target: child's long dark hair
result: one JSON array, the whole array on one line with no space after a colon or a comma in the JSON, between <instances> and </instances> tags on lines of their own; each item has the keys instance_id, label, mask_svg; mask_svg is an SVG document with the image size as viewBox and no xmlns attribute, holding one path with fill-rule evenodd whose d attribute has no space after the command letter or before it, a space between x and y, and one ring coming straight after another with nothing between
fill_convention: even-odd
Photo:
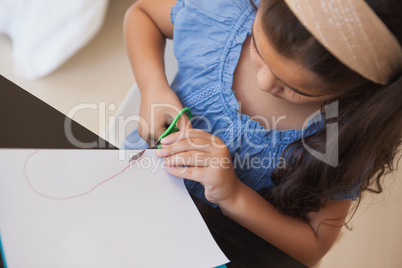
<instances>
[{"instance_id":1,"label":"child's long dark hair","mask_svg":"<svg viewBox=\"0 0 402 268\"><path fill-rule=\"evenodd\" d=\"M322 112L326 105L334 101L338 101L339 107L339 115L337 119L339 126L339 163L335 168L309 154L301 140L293 142L285 151L283 155L287 159L285 168L275 170L272 177L275 186L260 193L282 213L306 220L309 212L317 211L337 195L347 192L360 184L360 195L366 190L378 193L382 192L381 178L394 169L393 164L401 143L402 131L402 78L400 73L386 86L379 85L365 79L341 63L324 48L304 27L293 14L283 0L262 0L259 8L263 19L262 25L266 34L279 53L289 58L294 59L316 73L329 88L339 96L335 99L327 102L323 105ZM398 0L371 0L366 1L396 37L402 44L402 2ZM305 138L304 142L317 151L324 153L326 149L326 128L315 135Z\"/></svg>"}]
</instances>

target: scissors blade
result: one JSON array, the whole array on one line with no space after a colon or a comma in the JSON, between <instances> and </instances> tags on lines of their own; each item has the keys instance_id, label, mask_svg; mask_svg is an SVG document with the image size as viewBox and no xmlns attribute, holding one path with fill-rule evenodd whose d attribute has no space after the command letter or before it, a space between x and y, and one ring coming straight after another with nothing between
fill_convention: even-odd
<instances>
[{"instance_id":1,"label":"scissors blade","mask_svg":"<svg viewBox=\"0 0 402 268\"><path fill-rule=\"evenodd\" d=\"M143 150L138 153L134 155L129 159L129 163L130 163L137 160L139 158L144 154L145 150Z\"/></svg>"},{"instance_id":2,"label":"scissors blade","mask_svg":"<svg viewBox=\"0 0 402 268\"><path fill-rule=\"evenodd\" d=\"M138 159L145 153L146 149L145 149L134 155L129 159L129 163L130 163ZM157 149L160 144L160 141L157 141L154 145L147 149L153 149Z\"/></svg>"}]
</instances>

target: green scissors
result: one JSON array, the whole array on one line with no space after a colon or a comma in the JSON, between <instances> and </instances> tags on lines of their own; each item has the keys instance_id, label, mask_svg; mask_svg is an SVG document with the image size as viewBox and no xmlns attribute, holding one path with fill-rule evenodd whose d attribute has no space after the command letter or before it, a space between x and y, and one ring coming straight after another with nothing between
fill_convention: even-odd
<instances>
[{"instance_id":1,"label":"green scissors","mask_svg":"<svg viewBox=\"0 0 402 268\"><path fill-rule=\"evenodd\" d=\"M191 119L192 115L190 108L186 107L185 107L178 113L173 121L169 126L165 132L161 135L156 143L148 149L161 149L162 147L161 143L160 141L167 136L176 132L180 130L178 128L176 125L177 121L178 121L182 114L186 112L189 119ZM141 157L147 149L146 149L132 156L129 161L130 162L134 161Z\"/></svg>"}]
</instances>

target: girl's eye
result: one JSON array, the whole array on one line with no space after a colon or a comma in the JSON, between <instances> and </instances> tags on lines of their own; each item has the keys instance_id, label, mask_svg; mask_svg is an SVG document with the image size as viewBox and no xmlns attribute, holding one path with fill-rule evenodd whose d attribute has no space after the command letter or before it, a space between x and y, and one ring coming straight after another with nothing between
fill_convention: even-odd
<instances>
[{"instance_id":1,"label":"girl's eye","mask_svg":"<svg viewBox=\"0 0 402 268\"><path fill-rule=\"evenodd\" d=\"M255 46L253 39L252 37L250 40L250 42L252 50L260 56L260 55L256 47Z\"/></svg>"},{"instance_id":2,"label":"girl's eye","mask_svg":"<svg viewBox=\"0 0 402 268\"><path fill-rule=\"evenodd\" d=\"M288 86L284 84L283 87L286 92L290 94L291 98L298 100L301 100L315 98L312 96L310 96L302 94L294 90ZM253 36L251 36L250 41L250 45L253 51L261 58L262 58L257 49L255 45Z\"/></svg>"},{"instance_id":3,"label":"girl's eye","mask_svg":"<svg viewBox=\"0 0 402 268\"><path fill-rule=\"evenodd\" d=\"M284 86L283 89L289 93L291 97L297 100L304 99L311 99L312 97L300 94L296 92L287 86Z\"/></svg>"}]
</instances>

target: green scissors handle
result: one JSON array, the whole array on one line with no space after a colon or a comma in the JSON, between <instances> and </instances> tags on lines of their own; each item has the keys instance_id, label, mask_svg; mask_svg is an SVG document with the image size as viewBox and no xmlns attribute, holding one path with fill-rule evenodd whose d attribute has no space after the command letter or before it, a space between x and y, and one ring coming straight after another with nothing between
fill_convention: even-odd
<instances>
[{"instance_id":1,"label":"green scissors handle","mask_svg":"<svg viewBox=\"0 0 402 268\"><path fill-rule=\"evenodd\" d=\"M151 147L148 149L157 149L155 148L161 149L162 147L161 143L160 142L163 138L178 131L179 130L176 125L177 122L182 114L186 112L189 119L191 119L192 115L191 111L190 109L186 107L187 108L183 108L177 115L173 121L169 126L165 132L161 135L156 143ZM141 157L144 153L147 150L142 150L141 152L137 153L130 158L129 161L130 162L134 161Z\"/></svg>"},{"instance_id":2,"label":"green scissors handle","mask_svg":"<svg viewBox=\"0 0 402 268\"><path fill-rule=\"evenodd\" d=\"M191 119L192 117L192 113L190 108L186 107L185 107L177 114L173 121L169 126L165 132L160 136L157 143L158 145L158 149L162 148L162 146L160 144L160 140L171 134L175 133L175 132L179 131L178 127L176 125L177 122L183 113L187 113L188 118Z\"/></svg>"}]
</instances>

